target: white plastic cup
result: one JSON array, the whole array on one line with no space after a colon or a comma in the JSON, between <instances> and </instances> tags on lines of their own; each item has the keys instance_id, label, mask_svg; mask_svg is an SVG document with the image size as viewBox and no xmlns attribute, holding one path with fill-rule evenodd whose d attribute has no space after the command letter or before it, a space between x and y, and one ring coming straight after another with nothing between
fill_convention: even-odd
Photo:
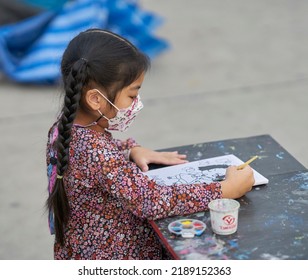
<instances>
[{"instance_id":1,"label":"white plastic cup","mask_svg":"<svg viewBox=\"0 0 308 280\"><path fill-rule=\"evenodd\" d=\"M210 202L208 206L210 210L211 224L213 232L220 235L227 235L232 234L236 232L238 227L238 213L240 204L237 200L222 198L224 199L217 199Z\"/></svg>"}]
</instances>

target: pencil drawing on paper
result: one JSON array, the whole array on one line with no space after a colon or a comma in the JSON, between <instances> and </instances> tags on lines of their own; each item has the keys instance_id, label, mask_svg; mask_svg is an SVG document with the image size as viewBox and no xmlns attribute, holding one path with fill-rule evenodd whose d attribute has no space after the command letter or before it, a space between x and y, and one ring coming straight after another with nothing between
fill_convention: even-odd
<instances>
[{"instance_id":1,"label":"pencil drawing on paper","mask_svg":"<svg viewBox=\"0 0 308 280\"><path fill-rule=\"evenodd\" d=\"M185 184L206 183L210 183L214 181L220 181L224 179L226 170L227 167L233 165L239 165L243 163L243 161L231 154L227 155L186 163L186 164L171 166L163 168L148 171L145 174L155 181L161 185L174 185ZM255 181L255 185L259 185L268 183L268 180L258 172L254 170Z\"/></svg>"}]
</instances>

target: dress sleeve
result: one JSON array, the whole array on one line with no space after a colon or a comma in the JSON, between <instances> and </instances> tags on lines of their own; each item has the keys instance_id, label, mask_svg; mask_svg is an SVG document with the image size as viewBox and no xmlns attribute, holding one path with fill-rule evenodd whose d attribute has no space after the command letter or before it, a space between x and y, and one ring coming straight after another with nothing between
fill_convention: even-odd
<instances>
[{"instance_id":1,"label":"dress sleeve","mask_svg":"<svg viewBox=\"0 0 308 280\"><path fill-rule=\"evenodd\" d=\"M135 163L127 161L123 156L117 156L117 153L109 152L104 154L101 162L102 166L100 181L100 185L109 193L120 201L124 207L138 217L153 220L175 215L184 215L207 210L209 202L214 199L221 198L222 195L220 183L161 186L141 172Z\"/></svg>"},{"instance_id":2,"label":"dress sleeve","mask_svg":"<svg viewBox=\"0 0 308 280\"><path fill-rule=\"evenodd\" d=\"M123 154L126 160L129 160L130 156L130 149L137 146L141 146L132 138L129 138L125 140L114 139L114 141L117 147Z\"/></svg>"},{"instance_id":3,"label":"dress sleeve","mask_svg":"<svg viewBox=\"0 0 308 280\"><path fill-rule=\"evenodd\" d=\"M129 138L125 140L114 139L115 143L117 147L120 151L127 150L128 150L134 147L139 146L140 146L133 138Z\"/></svg>"}]
</instances>

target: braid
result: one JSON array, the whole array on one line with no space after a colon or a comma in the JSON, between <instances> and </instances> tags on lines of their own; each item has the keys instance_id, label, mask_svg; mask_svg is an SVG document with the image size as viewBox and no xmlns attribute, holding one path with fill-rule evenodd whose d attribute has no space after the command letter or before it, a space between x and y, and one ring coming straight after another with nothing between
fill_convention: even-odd
<instances>
[{"instance_id":1,"label":"braid","mask_svg":"<svg viewBox=\"0 0 308 280\"><path fill-rule=\"evenodd\" d=\"M87 63L81 59L74 64L65 84L65 90L66 94L64 100L64 104L62 112L60 119L58 123L58 130L59 132L57 142L57 154L58 158L57 169L57 174L62 176L67 168L68 160L68 153L69 145L71 138L71 129L74 121L81 96L83 86L84 86L86 78L85 72Z\"/></svg>"},{"instance_id":2,"label":"braid","mask_svg":"<svg viewBox=\"0 0 308 280\"><path fill-rule=\"evenodd\" d=\"M69 161L69 146L71 139L71 130L77 111L81 97L83 87L87 82L87 61L83 59L80 59L74 63L69 74L64 82L65 88L65 93L63 109L58 123L58 136L56 144L57 152L57 179L51 195L47 201L48 207L52 209L54 213L54 217L56 236L57 241L64 245L64 226L67 224L70 210L62 177L68 167Z\"/></svg>"}]
</instances>

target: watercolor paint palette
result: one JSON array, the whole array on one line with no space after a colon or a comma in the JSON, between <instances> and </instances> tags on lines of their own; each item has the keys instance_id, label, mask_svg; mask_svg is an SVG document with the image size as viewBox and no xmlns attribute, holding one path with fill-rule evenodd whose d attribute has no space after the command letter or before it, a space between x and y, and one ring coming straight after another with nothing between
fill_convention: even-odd
<instances>
[{"instance_id":1,"label":"watercolor paint palette","mask_svg":"<svg viewBox=\"0 0 308 280\"><path fill-rule=\"evenodd\" d=\"M182 219L174 221L168 225L168 229L171 233L182 236L184 238L192 238L195 236L199 236L203 233L206 228L206 225L202 221L193 219Z\"/></svg>"}]
</instances>

